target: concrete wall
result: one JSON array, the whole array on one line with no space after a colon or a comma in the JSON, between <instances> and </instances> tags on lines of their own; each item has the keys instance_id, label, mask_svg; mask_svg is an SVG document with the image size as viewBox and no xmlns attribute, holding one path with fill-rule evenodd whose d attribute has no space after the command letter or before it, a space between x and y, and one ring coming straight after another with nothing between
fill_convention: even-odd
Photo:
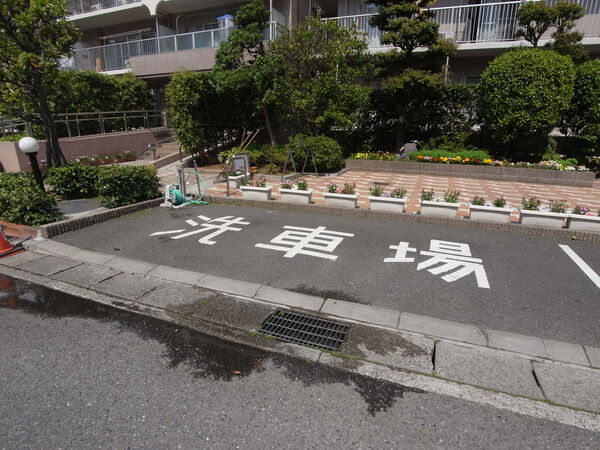
<instances>
[{"instance_id":1,"label":"concrete wall","mask_svg":"<svg viewBox=\"0 0 600 450\"><path fill-rule=\"evenodd\" d=\"M113 133L101 135L93 135L74 138L64 138L59 140L63 152L68 162L79 156L88 156L115 153L127 150L137 153L145 151L148 145L156 141L155 130L140 131L124 133ZM0 161L5 171L16 172L23 171L30 172L29 158L20 151L16 142L0 142ZM40 141L40 150L38 154L38 163L46 158L45 141Z\"/></svg>"}]
</instances>

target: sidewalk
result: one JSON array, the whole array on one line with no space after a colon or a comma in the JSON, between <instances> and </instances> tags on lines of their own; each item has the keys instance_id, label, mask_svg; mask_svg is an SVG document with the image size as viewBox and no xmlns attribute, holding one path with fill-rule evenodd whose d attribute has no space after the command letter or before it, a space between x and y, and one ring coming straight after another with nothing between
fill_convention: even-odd
<instances>
[{"instance_id":1,"label":"sidewalk","mask_svg":"<svg viewBox=\"0 0 600 450\"><path fill-rule=\"evenodd\" d=\"M600 353L600 349L482 329L472 326L333 299L306 295L266 286L172 268L81 249L50 240L35 240L27 243L30 251L0 259L0 273L45 284L49 287L140 314L149 315L234 341L309 360L416 388L461 398L600 432ZM349 335L338 351L330 352L281 342L255 333L272 311L291 308L322 317L332 317L352 324Z\"/></svg>"},{"instance_id":2,"label":"sidewalk","mask_svg":"<svg viewBox=\"0 0 600 450\"><path fill-rule=\"evenodd\" d=\"M570 209L577 205L589 207L594 211L600 208L600 184L596 183L595 187L587 188L539 184L488 180L469 178L389 173L379 172L347 171L340 175L334 176L307 176L303 177L314 191L313 200L315 204L324 204L323 192L328 183L335 183L342 187L345 182L356 183L356 190L360 195L358 202L359 208L368 208L369 204L368 198L370 188L376 183L383 187L384 191L390 191L398 186L408 189L406 212L415 215L419 210L421 190L433 190L440 198L447 189L460 191L460 206L457 217L465 217L468 213L468 204L474 196L482 196L489 202L500 197L505 197L508 206L518 209L521 205L521 198L534 196L541 200L542 204L548 207L550 200L564 200ZM280 176L268 176L268 184L274 186L273 197L279 199ZM226 183L219 183L209 189L209 195L224 196L226 192ZM511 221L518 221L518 211L514 210L511 216ZM239 191L232 194L236 197L242 197Z\"/></svg>"}]
</instances>

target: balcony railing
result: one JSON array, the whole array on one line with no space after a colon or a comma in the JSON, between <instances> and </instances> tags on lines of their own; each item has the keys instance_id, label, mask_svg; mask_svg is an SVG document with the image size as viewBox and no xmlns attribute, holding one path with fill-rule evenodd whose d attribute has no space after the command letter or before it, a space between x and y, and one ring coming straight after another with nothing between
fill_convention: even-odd
<instances>
[{"instance_id":1,"label":"balcony railing","mask_svg":"<svg viewBox=\"0 0 600 450\"><path fill-rule=\"evenodd\" d=\"M97 72L107 72L128 69L130 58L135 57L186 50L217 47L228 38L230 33L235 28L220 28L216 29L167 36L107 45L76 50L72 59L67 65L68 69L83 70L89 70ZM273 21L268 28L263 31L264 40L273 40L280 31L281 25Z\"/></svg>"},{"instance_id":2,"label":"balcony railing","mask_svg":"<svg viewBox=\"0 0 600 450\"><path fill-rule=\"evenodd\" d=\"M71 0L68 9L72 15L76 15L121 6L128 4L141 2L141 0Z\"/></svg>"},{"instance_id":3,"label":"balcony railing","mask_svg":"<svg viewBox=\"0 0 600 450\"><path fill-rule=\"evenodd\" d=\"M515 36L517 29L516 13L522 2L517 1L435 8L430 8L435 14L432 20L440 25L440 31L446 38L453 39L459 44L493 42L516 40ZM575 30L581 32L587 37L600 37L600 0L562 0L578 4L584 8L586 15L577 22ZM359 31L364 33L370 47L381 47L380 41L381 33L379 29L370 25L369 20L373 14L327 18L322 20L335 20L343 27L355 27ZM548 4L552 5L560 0L549 0Z\"/></svg>"}]
</instances>

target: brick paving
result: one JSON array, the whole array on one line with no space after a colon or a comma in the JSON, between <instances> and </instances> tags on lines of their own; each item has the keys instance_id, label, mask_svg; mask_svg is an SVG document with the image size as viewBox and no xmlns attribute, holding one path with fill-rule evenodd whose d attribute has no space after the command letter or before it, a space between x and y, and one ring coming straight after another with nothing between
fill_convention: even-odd
<instances>
[{"instance_id":1,"label":"brick paving","mask_svg":"<svg viewBox=\"0 0 600 450\"><path fill-rule=\"evenodd\" d=\"M335 183L341 186L346 182L356 182L356 190L360 195L358 202L359 208L369 208L369 188L376 183L381 184L385 191L390 191L398 186L408 190L407 197L406 212L416 214L420 208L420 190L434 190L436 198L441 198L446 190L460 190L460 206L456 217L465 217L468 213L468 204L474 196L482 196L489 202L501 196L505 198L508 206L515 208L511 216L511 221L517 221L522 198L534 196L540 199L543 206L548 206L551 200L564 200L570 209L577 205L596 210L600 208L600 186L596 182L593 188L587 188L540 184L478 179L470 178L359 171L349 171L337 176L304 176L310 188L314 189L313 200L314 204L324 204L323 192L327 183ZM280 177L270 176L266 178L269 185L274 186L273 197L276 201L280 199L279 189ZM226 183L217 183L208 190L210 195L224 196L226 191ZM241 191L236 191L232 196L241 197ZM206 177L216 176L212 173Z\"/></svg>"}]
</instances>

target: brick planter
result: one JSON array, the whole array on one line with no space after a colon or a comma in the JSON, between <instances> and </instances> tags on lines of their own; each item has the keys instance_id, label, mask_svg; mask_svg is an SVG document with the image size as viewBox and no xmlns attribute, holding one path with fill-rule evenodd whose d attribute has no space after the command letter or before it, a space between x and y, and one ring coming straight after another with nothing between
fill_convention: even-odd
<instances>
[{"instance_id":1,"label":"brick planter","mask_svg":"<svg viewBox=\"0 0 600 450\"><path fill-rule=\"evenodd\" d=\"M476 178L490 180L510 181L585 187L592 187L596 175L592 172L571 172L546 169L469 165L434 163L427 163L404 161L392 161L358 160L350 159L346 162L346 169L353 170L415 174Z\"/></svg>"}]
</instances>

